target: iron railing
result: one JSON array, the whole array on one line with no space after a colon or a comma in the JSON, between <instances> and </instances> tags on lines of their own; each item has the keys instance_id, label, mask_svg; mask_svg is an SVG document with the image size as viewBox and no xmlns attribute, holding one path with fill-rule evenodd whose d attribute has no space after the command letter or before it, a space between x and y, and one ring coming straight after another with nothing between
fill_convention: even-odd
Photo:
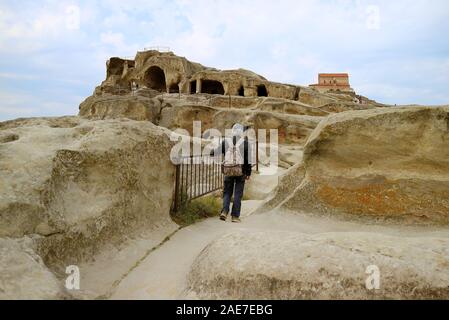
<instances>
[{"instance_id":1,"label":"iron railing","mask_svg":"<svg viewBox=\"0 0 449 320\"><path fill-rule=\"evenodd\" d=\"M175 192L173 206L173 210L176 212L184 204L192 200L221 189L223 186L223 176L220 161L216 157L210 156L193 155L180 158L180 163L176 167L176 177Z\"/></svg>"},{"instance_id":2,"label":"iron railing","mask_svg":"<svg viewBox=\"0 0 449 320\"><path fill-rule=\"evenodd\" d=\"M144 51L153 51L151 50L162 52L168 52L170 51L170 47L166 46L152 46L150 47L146 47L145 46Z\"/></svg>"}]
</instances>

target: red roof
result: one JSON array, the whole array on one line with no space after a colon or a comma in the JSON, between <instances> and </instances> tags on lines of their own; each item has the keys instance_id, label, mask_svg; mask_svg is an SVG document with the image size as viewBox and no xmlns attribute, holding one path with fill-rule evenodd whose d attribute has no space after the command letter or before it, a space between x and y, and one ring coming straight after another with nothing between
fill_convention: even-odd
<instances>
[{"instance_id":1,"label":"red roof","mask_svg":"<svg viewBox=\"0 0 449 320\"><path fill-rule=\"evenodd\" d=\"M319 73L318 76L321 77L347 77L348 79L349 75L346 73Z\"/></svg>"},{"instance_id":2,"label":"red roof","mask_svg":"<svg viewBox=\"0 0 449 320\"><path fill-rule=\"evenodd\" d=\"M327 87L339 87L344 88L342 87L349 88L350 88L350 85L344 84L311 84L310 86Z\"/></svg>"}]
</instances>

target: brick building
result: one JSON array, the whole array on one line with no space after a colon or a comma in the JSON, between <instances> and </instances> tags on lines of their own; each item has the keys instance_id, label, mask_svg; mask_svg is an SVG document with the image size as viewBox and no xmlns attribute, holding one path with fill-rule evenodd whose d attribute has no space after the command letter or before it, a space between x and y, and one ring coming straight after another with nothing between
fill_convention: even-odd
<instances>
[{"instance_id":1,"label":"brick building","mask_svg":"<svg viewBox=\"0 0 449 320\"><path fill-rule=\"evenodd\" d=\"M352 92L354 90L350 87L349 80L349 75L346 73L320 73L318 76L318 83L309 86L316 89L321 92L334 91L343 91L348 92L348 91Z\"/></svg>"}]
</instances>

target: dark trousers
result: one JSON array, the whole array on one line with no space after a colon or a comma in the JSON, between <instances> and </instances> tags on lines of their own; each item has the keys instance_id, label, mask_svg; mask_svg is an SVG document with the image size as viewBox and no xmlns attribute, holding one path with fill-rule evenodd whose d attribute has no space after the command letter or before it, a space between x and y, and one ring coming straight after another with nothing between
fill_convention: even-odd
<instances>
[{"instance_id":1,"label":"dark trousers","mask_svg":"<svg viewBox=\"0 0 449 320\"><path fill-rule=\"evenodd\" d=\"M234 193L234 198L231 215L236 217L240 217L241 206L241 202L243 195L245 180L245 176L235 177L225 176L224 179L223 203L223 212L229 213L230 208L230 204L233 193Z\"/></svg>"}]
</instances>

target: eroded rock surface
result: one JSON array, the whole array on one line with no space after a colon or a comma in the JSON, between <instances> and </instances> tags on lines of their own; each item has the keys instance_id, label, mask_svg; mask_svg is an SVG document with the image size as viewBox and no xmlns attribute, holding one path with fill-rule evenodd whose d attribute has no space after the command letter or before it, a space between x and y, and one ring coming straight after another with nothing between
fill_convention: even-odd
<instances>
[{"instance_id":1,"label":"eroded rock surface","mask_svg":"<svg viewBox=\"0 0 449 320\"><path fill-rule=\"evenodd\" d=\"M188 287L191 294L199 298L210 299L393 299L447 299L449 295L449 275L447 271L449 264L449 240L445 238L438 239L413 237L397 237L368 233L334 233L310 235L291 232L250 231L246 230L231 233L215 240L204 249L192 265L188 280ZM374 265L378 267L380 277L379 290L367 290L366 283L369 275L366 271L368 267Z\"/></svg>"},{"instance_id":2,"label":"eroded rock surface","mask_svg":"<svg viewBox=\"0 0 449 320\"><path fill-rule=\"evenodd\" d=\"M106 119L125 118L136 120L147 120L152 122L156 122L161 108L161 103L159 100L139 95L140 96L120 96L108 95L110 96L91 97L87 98L79 107L80 110L79 115L84 118L102 120Z\"/></svg>"},{"instance_id":3,"label":"eroded rock surface","mask_svg":"<svg viewBox=\"0 0 449 320\"><path fill-rule=\"evenodd\" d=\"M63 288L61 282L57 280L53 273L47 269L39 255L35 251L35 245L33 239L27 237L20 239L0 238L0 300L13 299L60 299L69 298L68 294Z\"/></svg>"},{"instance_id":4,"label":"eroded rock surface","mask_svg":"<svg viewBox=\"0 0 449 320\"><path fill-rule=\"evenodd\" d=\"M310 212L345 213L357 216L386 217L413 222L431 222L449 223L449 107L445 107L423 107L387 108L364 111L354 111L333 115L322 121L310 136L304 148L303 171L292 171L296 187L292 192L283 196L286 208Z\"/></svg>"},{"instance_id":5,"label":"eroded rock surface","mask_svg":"<svg viewBox=\"0 0 449 320\"><path fill-rule=\"evenodd\" d=\"M165 116L161 113L166 104L175 108L195 109L209 107L215 109L248 109L272 113L323 117L331 113L357 109L372 109L383 105L351 92L322 93L310 87L272 82L253 72L245 69L227 70L220 70L192 62L171 52L161 52L150 50L137 53L133 60L114 57L109 59L106 66L106 78L80 106L80 116L92 119L103 119L124 117L136 120L148 120L156 123ZM203 117L210 119L209 114L203 109ZM176 110L182 118L183 110ZM165 122L172 120L166 118ZM187 116L186 121L191 119Z\"/></svg>"},{"instance_id":6,"label":"eroded rock surface","mask_svg":"<svg viewBox=\"0 0 449 320\"><path fill-rule=\"evenodd\" d=\"M144 120L172 130L185 129L192 135L193 121L201 121L201 127L202 131L212 128L218 129L224 134L225 130L230 128L237 122L247 125L255 129L277 129L279 133L279 144L296 144L303 145L313 130L322 119L329 114L319 109L283 99L276 99L242 98L246 101L251 100L251 105L239 105L234 102L231 108L219 106L220 96L213 97L199 96L195 98L184 95L180 98L175 95L167 95L150 98L138 96L123 96L90 97L80 105L80 116L93 120L125 118L136 120Z\"/></svg>"},{"instance_id":7,"label":"eroded rock surface","mask_svg":"<svg viewBox=\"0 0 449 320\"><path fill-rule=\"evenodd\" d=\"M39 251L46 263L52 264L64 261L73 263L93 256L104 243L114 243L141 227L150 230L159 226L172 224L169 213L174 185L174 167L169 158L172 143L169 139L169 132L148 122L125 120L88 121L77 117L23 119L0 123L1 136L14 136L19 138L13 140L7 139L0 143L0 237L20 237L31 234L40 234Z\"/></svg>"}]
</instances>

